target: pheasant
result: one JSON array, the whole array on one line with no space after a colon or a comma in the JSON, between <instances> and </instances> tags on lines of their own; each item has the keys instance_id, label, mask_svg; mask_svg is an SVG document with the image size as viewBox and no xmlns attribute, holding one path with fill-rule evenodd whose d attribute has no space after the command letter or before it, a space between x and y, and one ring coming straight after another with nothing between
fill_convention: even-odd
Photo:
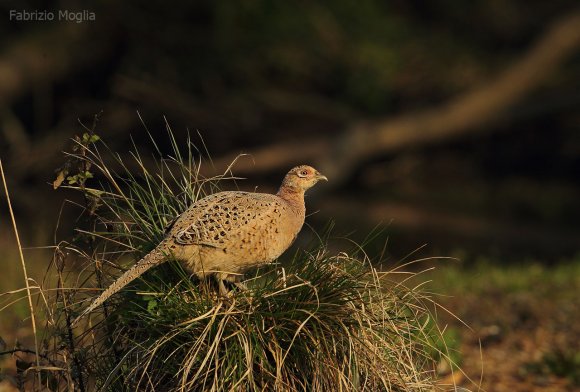
<instances>
[{"instance_id":1,"label":"pheasant","mask_svg":"<svg viewBox=\"0 0 580 392\"><path fill-rule=\"evenodd\" d=\"M89 305L73 323L74 324L128 284L148 270L171 259L179 260L188 271L200 278L211 276L217 280L221 294L226 294L226 290L223 281L238 283L248 269L274 261L293 243L302 227L305 219L304 193L319 181L328 179L312 167L304 165L293 168L287 173L277 193L273 194L236 191L228 191L212 194L194 203L176 219L159 245L124 273Z\"/></svg>"}]
</instances>

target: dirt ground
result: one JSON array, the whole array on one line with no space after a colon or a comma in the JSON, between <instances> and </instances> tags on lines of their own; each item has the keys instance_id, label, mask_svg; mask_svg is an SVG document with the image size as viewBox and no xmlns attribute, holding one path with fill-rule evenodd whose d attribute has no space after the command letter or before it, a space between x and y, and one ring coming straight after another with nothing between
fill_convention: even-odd
<instances>
[{"instance_id":1,"label":"dirt ground","mask_svg":"<svg viewBox=\"0 0 580 392\"><path fill-rule=\"evenodd\" d=\"M471 331L448 315L442 317L459 336L457 346L464 375L459 372L443 377L448 383L455 378L456 384L470 390L480 390L492 392L513 391L580 391L580 294L580 277L577 264L558 267L544 267L537 265L523 268L511 268L506 271L496 265L486 272L485 267L459 273L446 278L451 280L464 279L455 287L450 282L448 296L438 301L469 326Z\"/></svg>"}]
</instances>

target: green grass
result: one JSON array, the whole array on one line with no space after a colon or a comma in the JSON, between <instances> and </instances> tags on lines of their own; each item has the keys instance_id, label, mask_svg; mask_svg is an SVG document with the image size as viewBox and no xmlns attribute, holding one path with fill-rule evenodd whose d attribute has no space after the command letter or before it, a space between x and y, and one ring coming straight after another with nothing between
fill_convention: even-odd
<instances>
[{"instance_id":1,"label":"green grass","mask_svg":"<svg viewBox=\"0 0 580 392\"><path fill-rule=\"evenodd\" d=\"M508 293L517 293L535 291L551 291L556 287L564 288L573 286L580 287L580 255L574 259L568 260L563 260L557 264L551 265L534 261L527 261L519 264L515 263L503 265L485 258L479 258L473 261L465 260L465 256L459 258L463 260L461 264L451 261L447 266L439 265L432 275L433 281L430 286L434 291L447 293L452 295L465 292L476 293L481 293L492 290Z\"/></svg>"},{"instance_id":2,"label":"green grass","mask_svg":"<svg viewBox=\"0 0 580 392\"><path fill-rule=\"evenodd\" d=\"M57 277L56 287L45 288L46 303L42 382L49 390L67 385L80 390L124 391L143 390L159 391L234 390L324 391L335 390L412 391L433 390L436 359L449 354L432 321L431 300L417 289L396 281L392 272L377 272L359 247L335 255L327 252L327 234L287 259L285 263L272 265L248 275L247 291L233 290L228 298L219 297L211 282L194 280L174 261L151 270L73 328L71 322L97 294L91 288L105 287L120 274L121 265L130 265L155 246L164 237L164 227L191 203L203 196L217 191L224 182L235 180L228 168L222 176L204 179L200 174L201 161L193 159L200 154L189 140L181 147L169 132L169 139L174 151L170 157L162 157L158 149L153 159L144 159L135 148L132 162L125 162L90 133L76 139L75 147L60 171L57 184L80 191L85 201L77 206L83 213L75 239L58 245L49 274Z\"/></svg>"}]
</instances>

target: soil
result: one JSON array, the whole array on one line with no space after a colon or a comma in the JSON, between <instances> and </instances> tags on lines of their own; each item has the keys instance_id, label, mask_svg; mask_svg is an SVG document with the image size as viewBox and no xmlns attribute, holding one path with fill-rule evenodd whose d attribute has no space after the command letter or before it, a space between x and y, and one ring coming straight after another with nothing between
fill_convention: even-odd
<instances>
[{"instance_id":1,"label":"soil","mask_svg":"<svg viewBox=\"0 0 580 392\"><path fill-rule=\"evenodd\" d=\"M460 337L461 367L465 375L458 372L446 375L443 380L451 384L454 379L457 385L472 391L480 390L489 392L580 391L580 298L577 285L560 285L556 282L546 282L528 290L508 290L492 286L477 292L466 292L439 300L439 302L472 328L472 332L448 315L443 317L449 324L449 328L457 328Z\"/></svg>"}]
</instances>

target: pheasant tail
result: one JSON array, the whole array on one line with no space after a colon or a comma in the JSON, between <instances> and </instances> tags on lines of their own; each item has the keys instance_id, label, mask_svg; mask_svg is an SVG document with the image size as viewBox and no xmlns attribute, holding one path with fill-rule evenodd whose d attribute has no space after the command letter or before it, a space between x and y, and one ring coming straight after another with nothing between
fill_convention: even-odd
<instances>
[{"instance_id":1,"label":"pheasant tail","mask_svg":"<svg viewBox=\"0 0 580 392\"><path fill-rule=\"evenodd\" d=\"M74 325L82 318L106 301L106 300L119 291L132 281L140 276L148 270L164 262L167 256L165 249L165 247L162 244L154 249L135 264L135 265L125 272L112 284L95 299L72 323Z\"/></svg>"}]
</instances>

